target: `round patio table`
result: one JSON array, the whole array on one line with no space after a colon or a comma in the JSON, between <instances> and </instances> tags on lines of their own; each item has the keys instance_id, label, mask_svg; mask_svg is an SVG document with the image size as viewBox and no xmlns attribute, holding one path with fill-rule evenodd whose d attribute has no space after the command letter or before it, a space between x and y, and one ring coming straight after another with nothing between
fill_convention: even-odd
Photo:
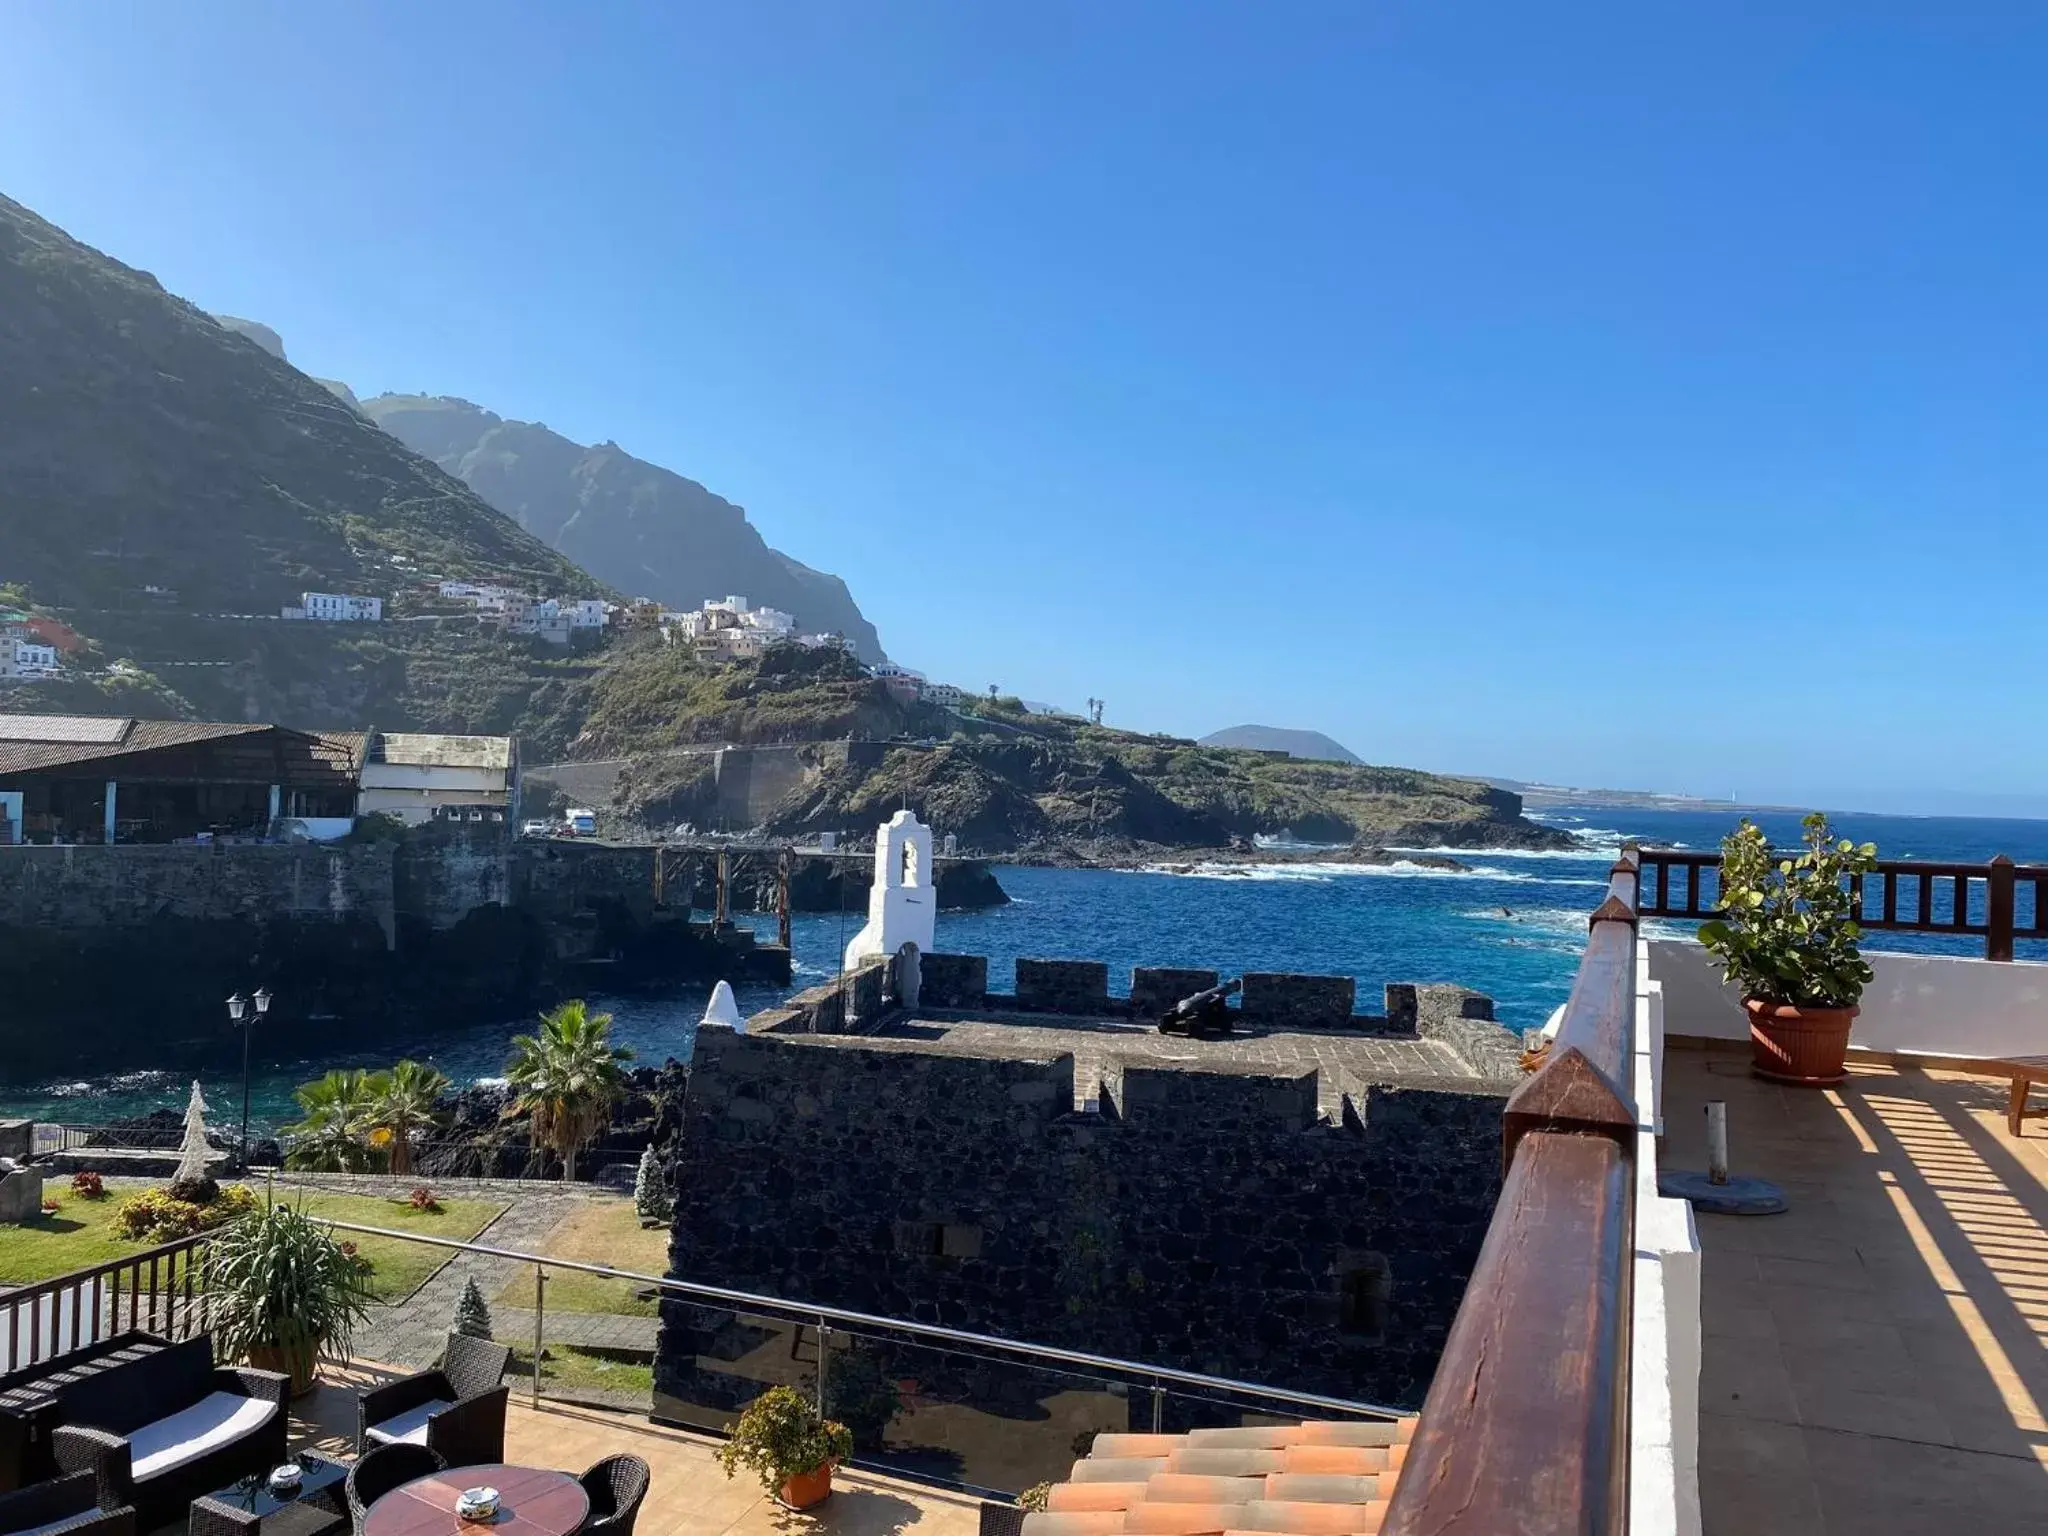
<instances>
[{"instance_id":1,"label":"round patio table","mask_svg":"<svg viewBox=\"0 0 2048 1536\"><path fill-rule=\"evenodd\" d=\"M363 1536L571 1536L589 1516L589 1498L576 1478L563 1472L513 1465L494 1464L454 1467L402 1485L376 1501L368 1511ZM499 1509L491 1521L466 1521L456 1514L457 1499L464 1489L483 1486L496 1488L500 1495Z\"/></svg>"}]
</instances>

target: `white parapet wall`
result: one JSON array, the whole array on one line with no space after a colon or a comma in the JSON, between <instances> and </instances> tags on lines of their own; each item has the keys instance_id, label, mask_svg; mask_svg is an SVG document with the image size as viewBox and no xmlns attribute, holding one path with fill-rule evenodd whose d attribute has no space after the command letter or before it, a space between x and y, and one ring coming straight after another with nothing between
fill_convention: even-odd
<instances>
[{"instance_id":1,"label":"white parapet wall","mask_svg":"<svg viewBox=\"0 0 2048 1536\"><path fill-rule=\"evenodd\" d=\"M1666 1026L1664 988L1650 973L1649 941L1638 941L1635 1091L1638 1106L1637 1203L1632 1306L1630 1508L1630 1536L1701 1536L1698 1465L1701 1346L1701 1249L1690 1204L1658 1195L1658 1133L1662 1125L1663 1048Z\"/></svg>"},{"instance_id":2,"label":"white parapet wall","mask_svg":"<svg viewBox=\"0 0 2048 1536\"><path fill-rule=\"evenodd\" d=\"M1954 1057L1992 1057L2040 1053L2048 1006L2048 965L1865 950L1875 976L1864 995L1851 1038L1851 1047L1882 1052ZM1726 985L1708 953L1695 940L1649 939L1647 976L1662 985L1666 1026L1672 1035L1746 1041L1749 1029L1736 990Z\"/></svg>"}]
</instances>

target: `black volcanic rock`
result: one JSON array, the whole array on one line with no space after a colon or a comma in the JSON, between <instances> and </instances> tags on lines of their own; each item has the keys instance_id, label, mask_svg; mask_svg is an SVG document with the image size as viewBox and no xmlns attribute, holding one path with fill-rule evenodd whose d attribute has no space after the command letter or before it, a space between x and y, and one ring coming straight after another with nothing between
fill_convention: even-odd
<instances>
[{"instance_id":1,"label":"black volcanic rock","mask_svg":"<svg viewBox=\"0 0 2048 1536\"><path fill-rule=\"evenodd\" d=\"M611 442L585 447L538 424L510 420L456 398L385 394L360 403L364 413L405 444L432 459L529 530L610 584L685 609L731 593L794 614L804 631L841 633L865 661L881 660L880 640L839 578L811 568L768 546L741 509L693 481L636 457Z\"/></svg>"}]
</instances>

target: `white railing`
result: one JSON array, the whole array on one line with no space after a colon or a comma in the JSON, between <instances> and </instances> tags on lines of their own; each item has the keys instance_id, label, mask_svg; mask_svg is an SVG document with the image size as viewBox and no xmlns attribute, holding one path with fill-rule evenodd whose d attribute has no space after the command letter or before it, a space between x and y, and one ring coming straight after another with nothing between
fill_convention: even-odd
<instances>
[{"instance_id":1,"label":"white railing","mask_svg":"<svg viewBox=\"0 0 2048 1536\"><path fill-rule=\"evenodd\" d=\"M1667 1019L1663 984L1652 975L1649 952L1655 941L1638 940L1635 1092L1640 1114L1637 1136L1637 1187L1630 1393L1630 1536L1699 1536L1701 1529L1698 1471L1701 1340L1701 1246L1689 1202L1658 1195L1659 1133L1663 1127L1664 1044Z\"/></svg>"}]
</instances>

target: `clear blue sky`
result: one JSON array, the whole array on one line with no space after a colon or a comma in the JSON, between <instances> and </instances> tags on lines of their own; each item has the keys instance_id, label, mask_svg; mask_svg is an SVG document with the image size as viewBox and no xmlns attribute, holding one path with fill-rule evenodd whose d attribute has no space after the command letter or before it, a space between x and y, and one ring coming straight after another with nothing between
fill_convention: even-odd
<instances>
[{"instance_id":1,"label":"clear blue sky","mask_svg":"<svg viewBox=\"0 0 2048 1536\"><path fill-rule=\"evenodd\" d=\"M356 387L456 393L587 441L611 438L742 503L774 544L847 579L894 655L939 677L1071 704L1103 695L1114 723L1191 733L1246 721L1324 728L1375 762L1891 808L2048 808L2043 508L2048 508L2048 5L2025 3L1199 4L584 4L37 4L0 11L0 188L202 305L276 326L298 364Z\"/></svg>"}]
</instances>

